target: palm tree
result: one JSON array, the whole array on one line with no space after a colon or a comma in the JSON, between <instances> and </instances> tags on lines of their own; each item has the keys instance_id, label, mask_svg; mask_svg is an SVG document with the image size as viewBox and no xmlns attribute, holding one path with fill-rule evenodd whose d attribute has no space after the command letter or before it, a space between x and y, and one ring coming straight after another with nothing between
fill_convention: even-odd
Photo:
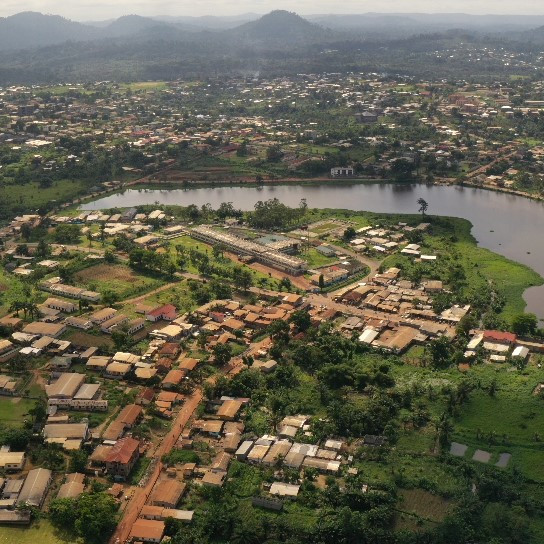
<instances>
[{"instance_id":1,"label":"palm tree","mask_svg":"<svg viewBox=\"0 0 544 544\"><path fill-rule=\"evenodd\" d=\"M105 244L105 230L106 226L103 222L100 226L100 240L101 240L103 247Z\"/></svg>"},{"instance_id":2,"label":"palm tree","mask_svg":"<svg viewBox=\"0 0 544 544\"><path fill-rule=\"evenodd\" d=\"M20 301L13 301L10 306L9 308L9 312L15 312L16 316L19 317L19 313L23 308L24 303Z\"/></svg>"},{"instance_id":3,"label":"palm tree","mask_svg":"<svg viewBox=\"0 0 544 544\"><path fill-rule=\"evenodd\" d=\"M439 453L440 446L447 444L450 440L451 433L453 432L453 426L449 417L445 411L438 419L434 421L434 425L436 433L435 438L435 453Z\"/></svg>"},{"instance_id":4,"label":"palm tree","mask_svg":"<svg viewBox=\"0 0 544 544\"><path fill-rule=\"evenodd\" d=\"M38 316L39 316L39 309L35 302L34 301L30 301L26 303L26 307L28 312L29 313L31 318L33 319Z\"/></svg>"}]
</instances>

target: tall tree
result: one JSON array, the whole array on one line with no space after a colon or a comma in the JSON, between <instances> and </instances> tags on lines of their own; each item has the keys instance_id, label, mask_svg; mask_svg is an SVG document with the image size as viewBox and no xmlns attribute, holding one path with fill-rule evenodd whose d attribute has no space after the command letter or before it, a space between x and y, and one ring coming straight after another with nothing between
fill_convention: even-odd
<instances>
[{"instance_id":1,"label":"tall tree","mask_svg":"<svg viewBox=\"0 0 544 544\"><path fill-rule=\"evenodd\" d=\"M417 204L419 205L419 209L418 211L423 215L421 216L425 216L429 206L427 202L423 198L419 198L417 201Z\"/></svg>"}]
</instances>

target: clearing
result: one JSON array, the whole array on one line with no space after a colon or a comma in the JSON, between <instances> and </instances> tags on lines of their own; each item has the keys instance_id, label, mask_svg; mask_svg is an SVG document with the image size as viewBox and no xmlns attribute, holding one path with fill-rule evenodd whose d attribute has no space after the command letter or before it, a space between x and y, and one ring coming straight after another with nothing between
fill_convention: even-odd
<instances>
[{"instance_id":1,"label":"clearing","mask_svg":"<svg viewBox=\"0 0 544 544\"><path fill-rule=\"evenodd\" d=\"M164 281L149 277L141 273L136 272L126 265L120 264L113 265L102 263L90 267L78 272L75 276L76 281L89 289L103 292L106 290L111 290L123 298L133 295L137 295L159 287L164 285Z\"/></svg>"},{"instance_id":2,"label":"clearing","mask_svg":"<svg viewBox=\"0 0 544 544\"><path fill-rule=\"evenodd\" d=\"M443 520L451 507L451 503L447 500L439 496L422 489L402 489L399 493L402 499L399 505L399 509L404 512L411 513L430 521L439 522Z\"/></svg>"}]
</instances>

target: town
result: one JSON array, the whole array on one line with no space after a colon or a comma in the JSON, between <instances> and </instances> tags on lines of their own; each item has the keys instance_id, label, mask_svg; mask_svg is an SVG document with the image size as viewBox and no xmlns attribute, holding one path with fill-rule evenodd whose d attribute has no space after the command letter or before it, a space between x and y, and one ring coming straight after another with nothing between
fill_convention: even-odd
<instances>
[{"instance_id":1,"label":"town","mask_svg":"<svg viewBox=\"0 0 544 544\"><path fill-rule=\"evenodd\" d=\"M30 210L48 211L64 202L103 194L138 184L166 184L263 183L299 180L387 180L469 185L541 198L544 177L543 148L537 136L544 107L543 82L512 78L488 83L418 81L408 77L387 78L365 74L344 74L302 75L298 78L210 80L203 82L151 82L140 84L95 83L41 87L12 86L0 90L0 148L2 152L1 180L8 190L2 205L3 215L10 216ZM513 63L512 54L504 52L505 62Z\"/></svg>"},{"instance_id":2,"label":"town","mask_svg":"<svg viewBox=\"0 0 544 544\"><path fill-rule=\"evenodd\" d=\"M414 214L401 216L309 209L304 201L296 209L274 200L257 203L253 212L242 212L226 202L220 207L143 206L123 209L85 210L84 204L61 206L52 212L16 215L2 230L0 377L1 494L0 523L19 527L46 521L91 543L110 534L112 542L158 542L185 534L195 538L221 538L223 529L212 522L226 500L235 538L255 539L264 534L264 512L275 516L270 531L282 535L282 522L305 532L329 530L317 520L332 491L344 501L370 501L376 511L396 502L399 506L380 519L377 531L415 529L421 521L430 528L444 520L468 482L495 477L519 470L529 496L541 473L532 456L541 454L536 406L541 400L544 339L535 316L523 313L520 301L524 287L542 282L533 271L477 247L466 221L431 216L426 201L413 202ZM488 423L485 412L492 402L520 403L532 410L534 426L517 427L518 422ZM474 422L462 410L479 401L483 410ZM459 475L456 463L466 463L468 477ZM292 516L308 524L301 528Z\"/></svg>"},{"instance_id":3,"label":"town","mask_svg":"<svg viewBox=\"0 0 544 544\"><path fill-rule=\"evenodd\" d=\"M543 54L527 44L462 36L454 33L434 48L431 36L376 44L352 54L356 43L310 44L297 71L300 44L264 69L229 70L229 51L221 52L221 67L199 66L198 75L137 82L138 62L117 62L120 77L84 78L47 83L14 82L7 67L0 75L8 82L0 92L0 542L202 544L206 542L320 544L328 542L382 544L538 543L544 541L543 470L544 330L537 314L542 277L526 265L540 245L503 253L497 246L526 244L525 217L488 205L494 222L512 225L511 241L499 236L495 245L479 245L470 221L437 214L438 190L464 191L464 198L542 199L544 195L544 105ZM399 214L364 210L385 209L342 192L343 203L316 206L302 191L283 203L281 188L341 189L369 185L405 195ZM314 33L296 15L275 11L276 22ZM243 189L259 195L249 203L230 202L229 189ZM414 184L427 190L423 197L411 197ZM390 67L406 61L402 74ZM123 80L122 74L134 67L135 75Z\"/></svg>"}]
</instances>

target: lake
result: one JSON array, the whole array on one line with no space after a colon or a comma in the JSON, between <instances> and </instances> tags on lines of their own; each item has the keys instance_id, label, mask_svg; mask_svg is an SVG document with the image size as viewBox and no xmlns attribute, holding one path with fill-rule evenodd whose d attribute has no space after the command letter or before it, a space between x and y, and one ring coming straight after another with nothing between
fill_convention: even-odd
<instances>
[{"instance_id":1,"label":"lake","mask_svg":"<svg viewBox=\"0 0 544 544\"><path fill-rule=\"evenodd\" d=\"M190 204L202 205L208 203L215 209L223 202L231 202L239 209L250 210L258 200L277 198L287 205L296 206L302 198L306 199L309 207L322 208L338 208L388 213L418 213L417 199L422 198L428 202L430 214L466 218L473 224L473 234L481 246L529 266L544 277L544 203L513 195L474 188L454 186L438 186L418 184L354 184L328 183L319 185L271 185L260 187L231 186L160 190L156 189L132 189L85 204L84 208L89 210L136 206L155 203L186 206ZM527 310L544 319L544 286L528 289L524 296L528 304Z\"/></svg>"}]
</instances>

